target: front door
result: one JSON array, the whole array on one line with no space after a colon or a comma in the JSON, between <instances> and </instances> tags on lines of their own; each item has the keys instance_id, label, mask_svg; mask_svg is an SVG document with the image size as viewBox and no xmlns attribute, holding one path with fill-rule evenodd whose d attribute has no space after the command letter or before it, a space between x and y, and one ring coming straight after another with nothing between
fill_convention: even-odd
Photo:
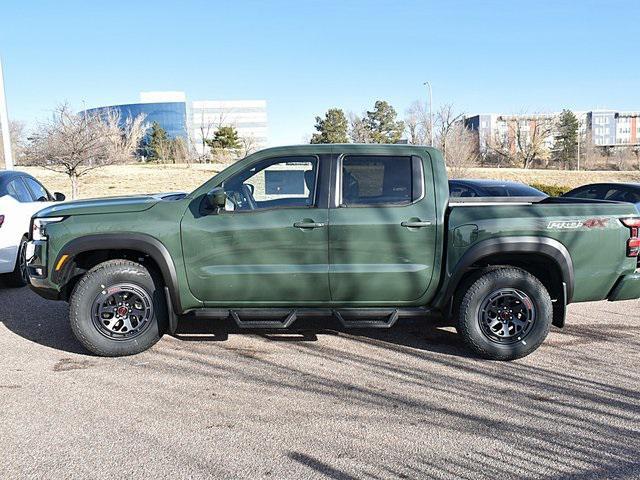
<instances>
[{"instance_id":1,"label":"front door","mask_svg":"<svg viewBox=\"0 0 640 480\"><path fill-rule=\"evenodd\" d=\"M322 177L321 158L316 156L270 158L254 163L225 181L222 186L227 194L227 204L223 211L200 216L188 210L182 222L182 236L185 261L189 286L193 294L209 306L309 305L326 303L330 298L328 282L328 211L326 203L319 202Z\"/></svg>"},{"instance_id":2,"label":"front door","mask_svg":"<svg viewBox=\"0 0 640 480\"><path fill-rule=\"evenodd\" d=\"M330 284L332 301L342 304L387 305L407 304L418 300L427 290L432 279L436 246L436 214L431 170L424 172L420 157L384 155L345 155L337 160L334 202L329 214Z\"/></svg>"}]
</instances>

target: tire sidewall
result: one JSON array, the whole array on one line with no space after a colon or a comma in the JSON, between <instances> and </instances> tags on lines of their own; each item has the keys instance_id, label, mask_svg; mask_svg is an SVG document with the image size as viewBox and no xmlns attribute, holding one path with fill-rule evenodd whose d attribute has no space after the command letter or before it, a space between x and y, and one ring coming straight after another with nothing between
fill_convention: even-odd
<instances>
[{"instance_id":1,"label":"tire sidewall","mask_svg":"<svg viewBox=\"0 0 640 480\"><path fill-rule=\"evenodd\" d=\"M71 297L70 306L70 317L72 330L80 342L89 350L99 355L106 356L122 356L136 354L149 348L159 340L166 329L166 304L162 290L143 266L132 263L125 265L111 265L100 268L99 266L87 273L83 279L77 284ZM92 319L94 302L104 289L114 285L123 283L132 284L146 291L153 303L153 314L150 319L149 324L141 334L131 339L119 340L111 339L99 332Z\"/></svg>"},{"instance_id":2,"label":"tire sidewall","mask_svg":"<svg viewBox=\"0 0 640 480\"><path fill-rule=\"evenodd\" d=\"M475 351L488 358L500 360L506 360L520 358L536 350L545 339L550 329L553 312L551 300L545 287L534 277L526 272L513 269L506 271L496 270L488 273L474 282L462 301L459 320L459 330L466 341ZM513 288L521 291L527 295L533 304L535 311L535 318L534 323L527 335L520 341L510 344L503 344L490 340L481 329L479 316L480 308L484 300L495 291L503 288Z\"/></svg>"}]
</instances>

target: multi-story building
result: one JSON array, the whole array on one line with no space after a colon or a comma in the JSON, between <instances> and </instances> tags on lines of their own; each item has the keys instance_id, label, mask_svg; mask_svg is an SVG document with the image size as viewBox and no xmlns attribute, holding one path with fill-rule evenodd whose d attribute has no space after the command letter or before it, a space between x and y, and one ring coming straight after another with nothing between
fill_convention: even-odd
<instances>
[{"instance_id":1,"label":"multi-story building","mask_svg":"<svg viewBox=\"0 0 640 480\"><path fill-rule=\"evenodd\" d=\"M118 111L123 122L128 118L133 118L140 114L144 114L148 123L157 122L171 138L183 138L193 150L202 155L208 147L202 141L213 137L217 129L222 126L232 126L236 128L244 151L258 150L267 146L268 139L267 105L265 100L201 100L188 102L184 92L141 92L139 103L106 106L89 109L81 113L106 114L110 111Z\"/></svg>"},{"instance_id":2,"label":"multi-story building","mask_svg":"<svg viewBox=\"0 0 640 480\"><path fill-rule=\"evenodd\" d=\"M635 146L640 145L640 112L592 111L589 120L594 144L600 146L622 147Z\"/></svg>"},{"instance_id":3,"label":"multi-story building","mask_svg":"<svg viewBox=\"0 0 640 480\"><path fill-rule=\"evenodd\" d=\"M161 92L145 92L140 94L140 103L135 103L98 107L86 110L79 113L93 114L104 116L113 111L119 113L121 122L125 122L127 118L134 118L140 115L144 115L146 122L150 124L156 122L166 131L168 136L172 138L182 137L186 140L188 138L187 109L184 93L176 92Z\"/></svg>"},{"instance_id":4,"label":"multi-story building","mask_svg":"<svg viewBox=\"0 0 640 480\"><path fill-rule=\"evenodd\" d=\"M534 141L543 143L546 147L551 148L554 140L556 120L560 112L552 113L506 115L493 113L474 115L465 119L465 126L478 133L478 148L481 153L489 153L492 148L502 148L506 145L513 149L516 142L527 144ZM612 110L594 110L588 111L574 112L579 122L579 138L584 142L590 142L594 145L602 147L613 147L636 146L640 145L640 112L620 112Z\"/></svg>"},{"instance_id":5,"label":"multi-story building","mask_svg":"<svg viewBox=\"0 0 640 480\"><path fill-rule=\"evenodd\" d=\"M192 144L198 153L202 154L206 148L203 139L212 138L216 130L221 126L233 126L236 130L243 146L252 150L263 148L268 144L268 131L266 101L262 100L212 101L192 101L189 117Z\"/></svg>"}]
</instances>

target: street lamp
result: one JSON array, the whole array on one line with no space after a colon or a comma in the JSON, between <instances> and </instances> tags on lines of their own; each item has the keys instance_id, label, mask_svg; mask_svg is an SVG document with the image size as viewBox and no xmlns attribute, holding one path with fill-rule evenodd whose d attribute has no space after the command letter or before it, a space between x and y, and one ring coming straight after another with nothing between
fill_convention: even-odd
<instances>
[{"instance_id":1,"label":"street lamp","mask_svg":"<svg viewBox=\"0 0 640 480\"><path fill-rule=\"evenodd\" d=\"M429 107L430 129L430 146L434 147L434 136L433 121L432 98L432 88L431 83L427 81L422 84L428 87L429 95Z\"/></svg>"},{"instance_id":2,"label":"street lamp","mask_svg":"<svg viewBox=\"0 0 640 480\"><path fill-rule=\"evenodd\" d=\"M2 135L3 148L5 163L5 167L8 171L13 169L13 160L8 116L5 93L4 87L2 67L2 62L0 58L0 124Z\"/></svg>"}]
</instances>

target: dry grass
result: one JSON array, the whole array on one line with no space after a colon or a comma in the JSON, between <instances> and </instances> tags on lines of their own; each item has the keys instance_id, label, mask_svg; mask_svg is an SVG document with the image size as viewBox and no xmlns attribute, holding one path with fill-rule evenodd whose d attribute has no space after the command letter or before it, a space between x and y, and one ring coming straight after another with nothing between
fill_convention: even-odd
<instances>
[{"instance_id":1,"label":"dry grass","mask_svg":"<svg viewBox=\"0 0 640 480\"><path fill-rule=\"evenodd\" d=\"M640 182L640 171L578 171L556 170L541 169L537 170L533 169L529 170L513 168L471 168L465 177L472 178L481 178L520 181L528 184L535 183L563 186L574 188L578 186L590 183L603 182Z\"/></svg>"},{"instance_id":2,"label":"dry grass","mask_svg":"<svg viewBox=\"0 0 640 480\"><path fill-rule=\"evenodd\" d=\"M86 198L110 196L181 191L192 191L224 168L224 165L213 164L181 165L164 165L137 164L127 165L109 166L97 169L80 178L80 198ZM70 198L71 186L67 176L38 167L17 167L21 170L28 172L40 180L50 191L62 192Z\"/></svg>"},{"instance_id":3,"label":"dry grass","mask_svg":"<svg viewBox=\"0 0 640 480\"><path fill-rule=\"evenodd\" d=\"M191 191L225 167L221 164L171 165L148 165L137 164L133 165L110 166L95 170L80 180L80 197L84 198L176 191ZM573 187L588 183L604 181L629 182L640 182L640 171L581 171L543 170L527 170L511 168L471 168L467 174L467 178L488 178ZM39 178L50 191L59 191L70 196L70 184L66 176L37 167L17 167Z\"/></svg>"}]
</instances>

